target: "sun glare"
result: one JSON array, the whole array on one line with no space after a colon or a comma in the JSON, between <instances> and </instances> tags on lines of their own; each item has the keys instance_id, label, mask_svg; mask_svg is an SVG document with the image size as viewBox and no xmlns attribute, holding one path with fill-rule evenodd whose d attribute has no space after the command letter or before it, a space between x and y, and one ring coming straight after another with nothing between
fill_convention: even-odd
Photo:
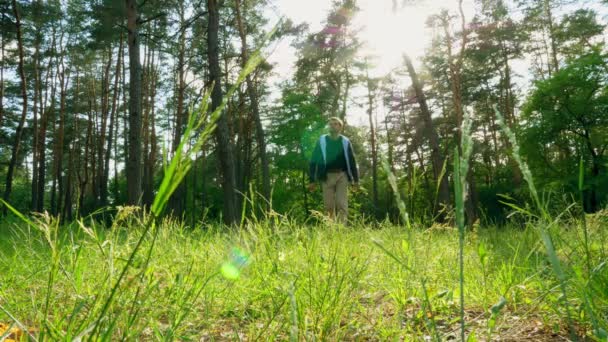
<instances>
[{"instance_id":1,"label":"sun glare","mask_svg":"<svg viewBox=\"0 0 608 342\"><path fill-rule=\"evenodd\" d=\"M383 1L365 0L360 3L361 10L354 20L354 26L362 29L361 36L365 44L362 52L372 57L372 63L371 73L375 76L382 76L402 64L402 56L404 52L415 58L421 56L430 38L430 31L425 25L427 8L420 5L413 5L394 11L391 1Z\"/></svg>"}]
</instances>

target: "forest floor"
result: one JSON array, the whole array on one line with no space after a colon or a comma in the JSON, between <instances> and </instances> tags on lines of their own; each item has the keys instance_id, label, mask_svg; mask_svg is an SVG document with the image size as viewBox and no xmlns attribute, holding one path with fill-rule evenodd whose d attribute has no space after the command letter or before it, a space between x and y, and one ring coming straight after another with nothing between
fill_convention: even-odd
<instances>
[{"instance_id":1,"label":"forest floor","mask_svg":"<svg viewBox=\"0 0 608 342\"><path fill-rule=\"evenodd\" d=\"M296 340L361 341L460 340L460 292L458 231L448 227L415 228L411 230L386 224L372 229L362 225L346 228L327 223L301 227L281 218L228 231L213 226L190 229L175 221L164 221L144 234L144 225L135 216L124 213L111 228L101 228L90 222L59 226L49 218L40 217L30 226L14 223L0 225L0 336L26 340L29 333L38 340L73 340L94 336L96 340L180 340L211 341ZM565 275L566 298L544 252L543 244L533 224L520 227L478 227L466 233L464 255L464 282L465 324L468 341L570 341L570 326L582 340L597 340L606 329L608 312L608 266L604 233L607 217L600 215L589 219L589 265L582 228L578 224L562 225L552 235ZM119 286L114 285L125 271ZM132 254L139 242L138 253Z\"/></svg>"}]
</instances>

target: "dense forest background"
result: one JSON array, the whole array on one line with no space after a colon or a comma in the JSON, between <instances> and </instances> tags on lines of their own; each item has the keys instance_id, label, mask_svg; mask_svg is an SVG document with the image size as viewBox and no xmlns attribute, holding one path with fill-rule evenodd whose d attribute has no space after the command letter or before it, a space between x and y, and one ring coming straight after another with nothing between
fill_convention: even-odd
<instances>
[{"instance_id":1,"label":"dense forest background","mask_svg":"<svg viewBox=\"0 0 608 342\"><path fill-rule=\"evenodd\" d=\"M368 73L377 58L364 52L353 18L359 11L356 0L334 1L321 31L268 16L269 1L261 0L68 0L0 1L0 173L3 198L21 211L49 212L67 221L118 205L151 205L167 160L176 152L191 110L201 101L203 92L213 86L212 109L218 106L250 56L257 50L267 55L278 40L291 39L298 55L293 74L277 88L273 83L273 64L263 62L238 87L217 124L214 136L197 155L192 169L171 199L169 212L191 222L220 219L233 223L243 215L258 215L271 207L275 212L303 220L321 208L320 194L307 192L307 161L313 144L324 129L327 117L338 116L347 120L346 133L353 141L362 173L362 190L352 196L353 214L370 219L400 218L387 174L394 174L410 217L420 221L442 220L450 215L453 153L458 147L461 123L466 112L473 117L474 146L469 176L467 215L470 221L502 222L510 209L505 203L528 199L522 174L512 157L513 148L526 160L545 197L562 209L582 196L586 212L594 212L605 206L608 199L607 151L608 145L608 52L605 45L607 2L601 1L531 0L476 0L474 16L465 16L461 0L457 11L440 11L426 21L435 36L421 61L413 61L405 54L402 66L379 78ZM522 146L512 146L499 128L500 113ZM349 125L349 112L355 107L366 116L367 126ZM393 1L394 11L408 11L409 2ZM579 168L583 167L585 190L579 195Z\"/></svg>"}]
</instances>

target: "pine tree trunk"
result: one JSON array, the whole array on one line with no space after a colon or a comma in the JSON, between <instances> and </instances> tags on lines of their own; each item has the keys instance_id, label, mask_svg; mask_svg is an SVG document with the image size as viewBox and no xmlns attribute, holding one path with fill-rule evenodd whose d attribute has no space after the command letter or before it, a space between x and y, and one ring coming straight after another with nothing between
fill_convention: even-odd
<instances>
[{"instance_id":1,"label":"pine tree trunk","mask_svg":"<svg viewBox=\"0 0 608 342\"><path fill-rule=\"evenodd\" d=\"M105 67L101 90L102 91L101 100L101 128L98 140L97 141L97 157L96 157L98 166L95 174L97 190L97 206L103 206L107 204L107 180L105 177L107 173L106 168L109 164L105 157L108 153L105 149L108 138L109 133L108 132L108 120L112 121L110 105L110 72L112 64L113 51L111 43L108 49L108 56L107 63Z\"/></svg>"},{"instance_id":2,"label":"pine tree trunk","mask_svg":"<svg viewBox=\"0 0 608 342\"><path fill-rule=\"evenodd\" d=\"M145 68L144 86L145 92L143 96L145 100L144 119L144 169L142 182L143 184L143 202L146 207L151 206L154 197L153 193L154 183L153 185L154 167L154 163L156 156L156 140L154 123L155 107L156 83L155 54L155 50L150 48L147 54Z\"/></svg>"},{"instance_id":3,"label":"pine tree trunk","mask_svg":"<svg viewBox=\"0 0 608 342\"><path fill-rule=\"evenodd\" d=\"M39 52L40 48L40 37L39 28L37 28L35 42L34 41L35 49L34 47L33 66L34 89L33 100L33 121L32 125L33 129L32 150L32 171L31 194L31 205L30 210L35 211L36 210L38 201L38 129L38 109L39 98L41 98L40 75L40 68L39 64L40 54Z\"/></svg>"},{"instance_id":4,"label":"pine tree trunk","mask_svg":"<svg viewBox=\"0 0 608 342\"><path fill-rule=\"evenodd\" d=\"M38 138L38 164L37 187L38 185L37 194L36 210L39 212L43 212L45 190L46 176L46 137L49 120L49 117L52 121L54 115L54 111L56 87L53 84L51 94L52 101L51 102L50 108L45 109L45 113L41 113L41 119Z\"/></svg>"},{"instance_id":5,"label":"pine tree trunk","mask_svg":"<svg viewBox=\"0 0 608 342\"><path fill-rule=\"evenodd\" d=\"M109 163L111 155L115 125L117 121L117 103L119 95L119 91L118 86L120 77L122 60L123 40L123 35L121 34L120 38L117 62L116 63L112 99L112 104L110 114L109 131L107 139L107 146L105 152L103 175L101 183L101 201L102 205L108 205L108 193L109 171L110 167Z\"/></svg>"},{"instance_id":6,"label":"pine tree trunk","mask_svg":"<svg viewBox=\"0 0 608 342\"><path fill-rule=\"evenodd\" d=\"M256 140L258 147L258 153L260 161L260 166L262 173L262 194L268 205L270 202L270 196L271 188L270 179L269 162L266 147L266 143L265 134L260 115L258 96L255 85L250 74L246 78L246 85L256 129ZM235 0L235 4L237 24L241 41L241 54L242 66L244 67L249 58L248 53L247 38L247 34L245 30L245 23L241 14L241 0Z\"/></svg>"},{"instance_id":7,"label":"pine tree trunk","mask_svg":"<svg viewBox=\"0 0 608 342\"><path fill-rule=\"evenodd\" d=\"M372 82L366 69L367 86L368 108L367 112L369 120L370 130L370 139L372 159L372 200L374 215L377 215L378 211L378 160L377 156L376 135L376 129L374 124L373 115L373 105L374 97L372 91Z\"/></svg>"},{"instance_id":8,"label":"pine tree trunk","mask_svg":"<svg viewBox=\"0 0 608 342\"><path fill-rule=\"evenodd\" d=\"M554 20L551 7L551 0L544 0L543 3L547 22L549 34L550 43L551 47L551 56L553 67L553 73L558 72L559 70L559 64L557 48L557 43L555 37Z\"/></svg>"},{"instance_id":9,"label":"pine tree trunk","mask_svg":"<svg viewBox=\"0 0 608 342\"><path fill-rule=\"evenodd\" d=\"M409 56L404 55L404 60L409 73L416 96L417 101L419 105L425 129L425 135L429 142L431 149L431 159L433 166L433 173L435 182L438 186L437 203L436 210L441 210L440 206L450 206L450 199L448 179L447 175L442 175L442 172L445 160L440 147L439 136L434 126L429 108L426 100L426 96L423 90L423 86L419 79L416 71Z\"/></svg>"},{"instance_id":10,"label":"pine tree trunk","mask_svg":"<svg viewBox=\"0 0 608 342\"><path fill-rule=\"evenodd\" d=\"M19 152L21 140L27 112L27 86L24 65L24 51L20 16L16 0L12 0L13 14L14 12L17 40L18 54L19 58L18 67L18 71L21 83L20 85L22 100L22 112L16 131L11 153L11 158L8 167L4 195L4 201L9 202L12 189L13 178ZM4 205L4 216L7 212L7 207Z\"/></svg>"},{"instance_id":11,"label":"pine tree trunk","mask_svg":"<svg viewBox=\"0 0 608 342\"><path fill-rule=\"evenodd\" d=\"M138 31L138 9L136 0L126 0L129 55L129 69L130 74L129 91L129 119L128 148L129 152L126 165L127 179L128 203L132 205L139 205L141 200L142 188L142 110L141 101L142 97L141 78L140 47L140 43Z\"/></svg>"},{"instance_id":12,"label":"pine tree trunk","mask_svg":"<svg viewBox=\"0 0 608 342\"><path fill-rule=\"evenodd\" d=\"M177 71L176 88L177 100L174 123L173 139L171 151L174 155L178 148L183 134L185 112L184 108L185 92L186 87L185 78L186 30L182 28L178 42ZM170 204L174 215L181 216L185 207L185 202L184 200L187 188L182 184L180 184L171 198ZM184 15L184 9L183 2L180 1L178 5L178 10L180 18L180 27L186 25L186 21Z\"/></svg>"},{"instance_id":13,"label":"pine tree trunk","mask_svg":"<svg viewBox=\"0 0 608 342\"><path fill-rule=\"evenodd\" d=\"M232 225L237 223L239 214L236 207L235 194L236 184L232 144L230 140L228 124L226 116L224 112L217 121L217 126L215 132L217 143L217 151L222 177L223 199L223 217L226 224ZM212 111L220 106L222 102L222 96L221 73L219 61L219 44L218 40L219 22L219 5L217 0L207 0L208 18L208 37L207 37L210 77L213 87L211 98L212 100Z\"/></svg>"},{"instance_id":14,"label":"pine tree trunk","mask_svg":"<svg viewBox=\"0 0 608 342\"><path fill-rule=\"evenodd\" d=\"M53 184L51 194L51 212L55 215L59 215L61 212L61 201L64 189L63 174L63 165L64 147L66 96L67 88L69 81L69 71L66 71L64 64L64 56L62 51L62 56L60 61L57 65L57 73L59 74L60 84L60 99L59 122L59 128L55 140L56 138L54 157ZM56 185L58 188L58 196L56 192Z\"/></svg>"}]
</instances>

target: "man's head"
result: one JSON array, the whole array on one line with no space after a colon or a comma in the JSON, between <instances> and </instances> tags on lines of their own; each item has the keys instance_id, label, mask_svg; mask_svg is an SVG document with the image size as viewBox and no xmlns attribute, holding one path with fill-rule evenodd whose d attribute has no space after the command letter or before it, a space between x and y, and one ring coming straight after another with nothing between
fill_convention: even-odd
<instances>
[{"instance_id":1,"label":"man's head","mask_svg":"<svg viewBox=\"0 0 608 342\"><path fill-rule=\"evenodd\" d=\"M339 134L342 132L343 128L343 122L340 118L336 117L331 117L328 121L329 132L332 134Z\"/></svg>"}]
</instances>

